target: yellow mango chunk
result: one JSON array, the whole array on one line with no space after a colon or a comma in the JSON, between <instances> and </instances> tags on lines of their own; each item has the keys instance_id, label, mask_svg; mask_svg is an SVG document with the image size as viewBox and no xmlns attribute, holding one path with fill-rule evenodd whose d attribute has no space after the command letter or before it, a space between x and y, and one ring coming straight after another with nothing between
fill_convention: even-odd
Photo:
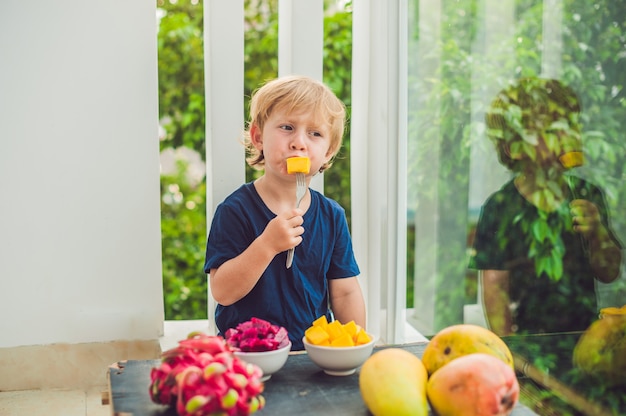
<instances>
[{"instance_id":1,"label":"yellow mango chunk","mask_svg":"<svg viewBox=\"0 0 626 416\"><path fill-rule=\"evenodd\" d=\"M287 159L287 171L289 174L296 173L303 173L308 174L310 170L310 159L307 157L291 157Z\"/></svg>"},{"instance_id":2,"label":"yellow mango chunk","mask_svg":"<svg viewBox=\"0 0 626 416\"><path fill-rule=\"evenodd\" d=\"M344 328L347 333L354 339L360 329L360 328L353 320L343 325Z\"/></svg>"},{"instance_id":3,"label":"yellow mango chunk","mask_svg":"<svg viewBox=\"0 0 626 416\"><path fill-rule=\"evenodd\" d=\"M312 324L305 332L305 336L308 343L321 346L344 347L350 347L369 343L372 339L370 335L353 320L343 325L340 321L336 320L329 323L325 315L316 319Z\"/></svg>"},{"instance_id":4,"label":"yellow mango chunk","mask_svg":"<svg viewBox=\"0 0 626 416\"><path fill-rule=\"evenodd\" d=\"M616 315L626 315L626 305L619 308L617 307L607 307L600 309L600 317Z\"/></svg>"},{"instance_id":5,"label":"yellow mango chunk","mask_svg":"<svg viewBox=\"0 0 626 416\"><path fill-rule=\"evenodd\" d=\"M340 322L336 320L334 321L333 321L327 325L326 330L328 333L330 337L331 341L335 339L340 337L341 336L346 333L341 322Z\"/></svg>"},{"instance_id":6,"label":"yellow mango chunk","mask_svg":"<svg viewBox=\"0 0 626 416\"><path fill-rule=\"evenodd\" d=\"M335 339L331 341L330 346L337 347L351 347L355 345L354 341L350 334L349 335L346 331L342 335Z\"/></svg>"},{"instance_id":7,"label":"yellow mango chunk","mask_svg":"<svg viewBox=\"0 0 626 416\"><path fill-rule=\"evenodd\" d=\"M559 159L563 167L568 168L578 167L583 165L584 161L584 157L582 152L578 151L573 151L562 154Z\"/></svg>"},{"instance_id":8,"label":"yellow mango chunk","mask_svg":"<svg viewBox=\"0 0 626 416\"><path fill-rule=\"evenodd\" d=\"M371 342L371 337L364 330L360 330L356 336L355 344L358 345L362 345Z\"/></svg>"},{"instance_id":9,"label":"yellow mango chunk","mask_svg":"<svg viewBox=\"0 0 626 416\"><path fill-rule=\"evenodd\" d=\"M319 326L325 329L328 324L328 322L326 316L327 315L322 315L322 316L316 319L312 324L314 326Z\"/></svg>"},{"instance_id":10,"label":"yellow mango chunk","mask_svg":"<svg viewBox=\"0 0 626 416\"><path fill-rule=\"evenodd\" d=\"M308 328L305 332L305 337L308 342L315 345L324 345L324 343L328 344L330 343L330 339L329 335L324 329L319 326L313 326Z\"/></svg>"}]
</instances>

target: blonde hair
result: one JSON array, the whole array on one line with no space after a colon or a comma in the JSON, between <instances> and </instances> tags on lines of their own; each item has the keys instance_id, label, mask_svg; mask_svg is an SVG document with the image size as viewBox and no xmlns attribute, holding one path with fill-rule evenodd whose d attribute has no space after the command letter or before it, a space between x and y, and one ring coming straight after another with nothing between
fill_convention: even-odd
<instances>
[{"instance_id":1,"label":"blonde hair","mask_svg":"<svg viewBox=\"0 0 626 416\"><path fill-rule=\"evenodd\" d=\"M244 133L244 143L247 155L246 159L249 165L260 170L265 164L263 152L255 148L250 139L249 129L253 124L261 130L274 110L279 108L289 113L305 111L311 112L327 126L330 137L330 145L329 150L332 155L329 161L320 167L319 172L328 169L341 146L345 127L346 110L345 106L329 88L321 82L305 76L286 76L271 80L255 91L252 96L250 103L250 119L248 123L248 128Z\"/></svg>"},{"instance_id":2,"label":"blonde hair","mask_svg":"<svg viewBox=\"0 0 626 416\"><path fill-rule=\"evenodd\" d=\"M579 98L572 88L555 79L547 79L535 77L521 78L513 84L500 91L491 104L485 116L487 129L487 135L495 145L501 163L513 171L521 170L520 160L530 158L534 151L534 145L529 144L524 137L531 137L549 130L558 128L569 134L581 131L579 116L581 109ZM510 150L513 143L521 143L525 145L527 155L520 157L512 157Z\"/></svg>"}]
</instances>

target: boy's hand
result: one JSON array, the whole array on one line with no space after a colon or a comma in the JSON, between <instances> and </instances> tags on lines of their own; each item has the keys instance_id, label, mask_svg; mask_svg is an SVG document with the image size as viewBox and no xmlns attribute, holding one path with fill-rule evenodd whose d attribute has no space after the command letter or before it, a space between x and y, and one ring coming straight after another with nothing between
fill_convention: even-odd
<instances>
[{"instance_id":1,"label":"boy's hand","mask_svg":"<svg viewBox=\"0 0 626 416\"><path fill-rule=\"evenodd\" d=\"M601 224L600 214L596 205L587 200L577 199L570 202L570 212L572 216L573 227L575 231L585 236L588 236L593 233L597 232Z\"/></svg>"},{"instance_id":2,"label":"boy's hand","mask_svg":"<svg viewBox=\"0 0 626 416\"><path fill-rule=\"evenodd\" d=\"M262 235L265 243L271 246L276 253L280 253L298 245L303 241L301 236L304 232L303 223L303 210L298 208L293 208L278 215L268 223Z\"/></svg>"}]
</instances>

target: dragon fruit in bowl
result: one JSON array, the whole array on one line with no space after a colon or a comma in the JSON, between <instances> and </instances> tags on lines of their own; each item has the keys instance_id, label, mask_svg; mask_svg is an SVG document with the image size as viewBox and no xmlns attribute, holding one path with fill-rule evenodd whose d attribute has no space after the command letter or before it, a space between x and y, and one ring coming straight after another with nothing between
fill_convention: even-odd
<instances>
[{"instance_id":1,"label":"dragon fruit in bowl","mask_svg":"<svg viewBox=\"0 0 626 416\"><path fill-rule=\"evenodd\" d=\"M287 332L285 328L274 325L267 321L254 317L250 320L242 323L226 331L225 336L227 344L234 350L234 355L246 362L260 367L263 373L262 381L268 380L272 375L283 367L288 357L291 346Z\"/></svg>"},{"instance_id":2,"label":"dragon fruit in bowl","mask_svg":"<svg viewBox=\"0 0 626 416\"><path fill-rule=\"evenodd\" d=\"M162 353L161 364L151 369L149 393L153 402L174 407L178 415L183 416L218 414L232 416L246 416L254 413L264 407L265 401L261 394L264 389L262 379L262 371L258 366L244 361L237 357L221 336L212 336L194 332L185 340L180 341L178 346Z\"/></svg>"}]
</instances>

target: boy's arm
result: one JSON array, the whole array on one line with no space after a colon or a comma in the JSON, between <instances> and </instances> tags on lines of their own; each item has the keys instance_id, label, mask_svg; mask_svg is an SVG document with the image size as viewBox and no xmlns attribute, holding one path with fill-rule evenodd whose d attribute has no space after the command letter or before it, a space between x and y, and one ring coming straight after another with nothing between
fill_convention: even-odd
<instances>
[{"instance_id":1,"label":"boy's arm","mask_svg":"<svg viewBox=\"0 0 626 416\"><path fill-rule=\"evenodd\" d=\"M615 280L619 276L622 259L621 248L619 244L615 241L610 232L605 226L602 221L600 210L593 202L581 199L577 199L570 202L570 207L574 225L574 230L582 235L588 245L591 266L597 279L604 283L609 283Z\"/></svg>"},{"instance_id":2,"label":"boy's arm","mask_svg":"<svg viewBox=\"0 0 626 416\"><path fill-rule=\"evenodd\" d=\"M613 281L619 276L622 259L621 249L614 240L609 237L608 233L604 227L600 225L601 229L594 235L588 238L589 246L590 263L595 275L597 279L604 283L609 283Z\"/></svg>"},{"instance_id":3,"label":"boy's arm","mask_svg":"<svg viewBox=\"0 0 626 416\"><path fill-rule=\"evenodd\" d=\"M335 319L344 324L352 320L362 328L366 328L366 318L365 303L359 282L357 277L331 279L329 282L329 287L331 306Z\"/></svg>"},{"instance_id":4,"label":"boy's arm","mask_svg":"<svg viewBox=\"0 0 626 416\"><path fill-rule=\"evenodd\" d=\"M242 298L251 291L272 260L277 254L297 245L302 241L302 210L297 208L283 213L277 216L268 223L262 234L257 237L241 254L225 262L217 268L211 268L209 281L212 297L220 304L226 306L231 305Z\"/></svg>"},{"instance_id":5,"label":"boy's arm","mask_svg":"<svg viewBox=\"0 0 626 416\"><path fill-rule=\"evenodd\" d=\"M479 279L481 280L483 304L488 324L491 330L500 336L512 335L512 316L510 308L509 285L509 271L503 270L479 270Z\"/></svg>"}]
</instances>

